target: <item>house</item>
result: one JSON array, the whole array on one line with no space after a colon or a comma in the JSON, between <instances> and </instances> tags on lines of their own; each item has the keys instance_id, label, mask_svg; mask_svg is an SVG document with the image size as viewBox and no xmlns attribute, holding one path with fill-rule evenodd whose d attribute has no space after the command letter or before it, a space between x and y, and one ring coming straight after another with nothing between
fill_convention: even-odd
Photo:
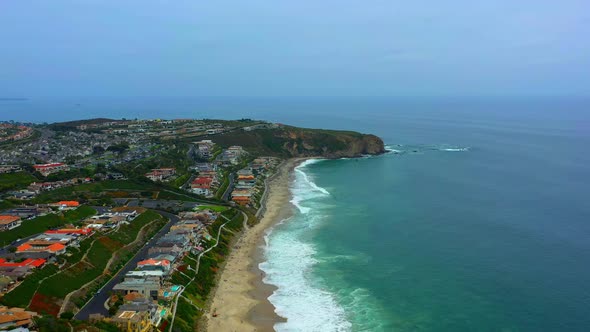
<instances>
[{"instance_id":1,"label":"house","mask_svg":"<svg viewBox=\"0 0 590 332\"><path fill-rule=\"evenodd\" d=\"M122 173L110 172L108 173L107 174L107 178L111 180L120 180L125 178L123 174Z\"/></svg>"},{"instance_id":2,"label":"house","mask_svg":"<svg viewBox=\"0 0 590 332\"><path fill-rule=\"evenodd\" d=\"M151 180L154 181L162 181L176 174L176 172L175 168L162 168L158 169L152 169L152 171L144 175L147 177Z\"/></svg>"},{"instance_id":3,"label":"house","mask_svg":"<svg viewBox=\"0 0 590 332\"><path fill-rule=\"evenodd\" d=\"M118 326L121 330L130 331L150 331L152 326L158 326L161 319L160 311L157 305L147 300L142 298L138 299L135 299L129 303L124 304L120 306L118 311L111 320L112 323Z\"/></svg>"},{"instance_id":4,"label":"house","mask_svg":"<svg viewBox=\"0 0 590 332\"><path fill-rule=\"evenodd\" d=\"M211 141L212 140L202 140L198 142L193 143L197 146L197 154L202 158L203 158L207 159L211 157L211 152L216 144Z\"/></svg>"},{"instance_id":5,"label":"house","mask_svg":"<svg viewBox=\"0 0 590 332\"><path fill-rule=\"evenodd\" d=\"M134 276L126 276L123 282L117 284L113 287L113 291L122 293L126 295L135 291L145 297L144 298L153 300L157 299L158 293L159 288L160 290L160 277L150 276L140 276L139 278Z\"/></svg>"},{"instance_id":6,"label":"house","mask_svg":"<svg viewBox=\"0 0 590 332\"><path fill-rule=\"evenodd\" d=\"M33 270L42 267L46 263L46 259L27 259L21 262L8 262L4 259L0 257L0 274L16 279L22 278L29 274Z\"/></svg>"},{"instance_id":7,"label":"house","mask_svg":"<svg viewBox=\"0 0 590 332\"><path fill-rule=\"evenodd\" d=\"M202 177L200 176L193 180L193 181L190 186L192 191L197 194L205 195L209 195L210 194L210 190L213 182L213 178L209 177Z\"/></svg>"},{"instance_id":8,"label":"house","mask_svg":"<svg viewBox=\"0 0 590 332\"><path fill-rule=\"evenodd\" d=\"M252 185L256 183L256 179L254 175L239 175L238 178L238 184L248 185Z\"/></svg>"},{"instance_id":9,"label":"house","mask_svg":"<svg viewBox=\"0 0 590 332\"><path fill-rule=\"evenodd\" d=\"M50 211L47 209L40 208L34 207L17 207L19 208L14 208L3 212L4 215L8 215L15 216L26 219L35 217L41 214L47 213Z\"/></svg>"},{"instance_id":10,"label":"house","mask_svg":"<svg viewBox=\"0 0 590 332\"><path fill-rule=\"evenodd\" d=\"M45 234L61 234L65 235L84 236L88 236L92 234L93 230L89 228L61 228L63 229L52 230L46 231Z\"/></svg>"},{"instance_id":11,"label":"house","mask_svg":"<svg viewBox=\"0 0 590 332\"><path fill-rule=\"evenodd\" d=\"M166 260L146 259L148 260L144 260L137 263L137 268L142 270L145 271L149 271L158 270L166 272L170 270L171 264L170 260Z\"/></svg>"},{"instance_id":12,"label":"house","mask_svg":"<svg viewBox=\"0 0 590 332\"><path fill-rule=\"evenodd\" d=\"M212 163L199 163L197 164L191 168L200 173L203 172L215 172L217 169L216 165Z\"/></svg>"},{"instance_id":13,"label":"house","mask_svg":"<svg viewBox=\"0 0 590 332\"><path fill-rule=\"evenodd\" d=\"M250 202L250 197L244 196L234 196L236 197L232 197L232 201L233 201L237 204L241 205L242 206L248 205Z\"/></svg>"},{"instance_id":14,"label":"house","mask_svg":"<svg viewBox=\"0 0 590 332\"><path fill-rule=\"evenodd\" d=\"M64 244L57 242L38 240L31 240L17 247L16 252L22 256L26 256L29 254L33 254L37 253L46 254L42 256L51 256L58 255L62 254L66 252L66 247ZM38 256L37 254L32 256Z\"/></svg>"},{"instance_id":15,"label":"house","mask_svg":"<svg viewBox=\"0 0 590 332\"><path fill-rule=\"evenodd\" d=\"M76 201L60 201L55 203L49 204L50 206L59 207L61 211L62 210L70 209L74 209L80 206L80 203Z\"/></svg>"},{"instance_id":16,"label":"house","mask_svg":"<svg viewBox=\"0 0 590 332\"><path fill-rule=\"evenodd\" d=\"M7 262L4 258L0 258L0 267L15 267L30 266L36 268L38 268L42 266L46 263L46 259L25 259L24 261L16 263L14 262Z\"/></svg>"},{"instance_id":17,"label":"house","mask_svg":"<svg viewBox=\"0 0 590 332\"><path fill-rule=\"evenodd\" d=\"M48 164L43 164L33 165L33 168L44 176L48 176L48 175L62 171L69 171L69 166L63 163L50 163Z\"/></svg>"},{"instance_id":18,"label":"house","mask_svg":"<svg viewBox=\"0 0 590 332\"><path fill-rule=\"evenodd\" d=\"M36 195L36 193L28 190L20 190L18 191L12 191L8 193L10 196L12 198L20 200L28 200L34 198Z\"/></svg>"},{"instance_id":19,"label":"house","mask_svg":"<svg viewBox=\"0 0 590 332\"><path fill-rule=\"evenodd\" d=\"M11 230L21 225L21 218L17 216L7 215L0 215L0 231L4 231Z\"/></svg>"},{"instance_id":20,"label":"house","mask_svg":"<svg viewBox=\"0 0 590 332\"><path fill-rule=\"evenodd\" d=\"M175 245L171 246L158 246L160 245L148 249L148 255L153 256L151 257L156 256L162 254L173 255L171 256L178 257L183 252L183 248L180 247Z\"/></svg>"},{"instance_id":21,"label":"house","mask_svg":"<svg viewBox=\"0 0 590 332\"><path fill-rule=\"evenodd\" d=\"M10 327L25 328L31 327L33 324L33 318L39 315L34 312L26 311L21 308L9 308L5 306L0 306L0 330L5 330Z\"/></svg>"},{"instance_id":22,"label":"house","mask_svg":"<svg viewBox=\"0 0 590 332\"><path fill-rule=\"evenodd\" d=\"M22 170L20 166L16 165L0 165L0 174L6 173L10 173L17 172Z\"/></svg>"}]
</instances>

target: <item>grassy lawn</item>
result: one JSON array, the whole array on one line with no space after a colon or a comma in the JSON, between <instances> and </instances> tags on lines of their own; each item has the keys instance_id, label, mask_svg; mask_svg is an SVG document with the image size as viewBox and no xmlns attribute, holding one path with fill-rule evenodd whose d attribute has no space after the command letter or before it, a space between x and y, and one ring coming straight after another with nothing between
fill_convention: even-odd
<instances>
[{"instance_id":1,"label":"grassy lawn","mask_svg":"<svg viewBox=\"0 0 590 332\"><path fill-rule=\"evenodd\" d=\"M75 222L81 219L94 215L96 211L90 207L82 206L75 210L66 211L63 215L59 214L51 214L35 218L31 220L27 220L23 221L21 226L13 230L2 232L0 234L0 245L4 246L9 244L18 239L24 238L32 235L42 233L49 229L61 226L70 223Z\"/></svg>"},{"instance_id":2,"label":"grassy lawn","mask_svg":"<svg viewBox=\"0 0 590 332\"><path fill-rule=\"evenodd\" d=\"M121 228L116 232L108 236L113 240L126 245L130 243L135 240L140 229L147 224L152 221L160 217L160 215L152 211L148 210L137 217L128 225L121 226Z\"/></svg>"},{"instance_id":3,"label":"grassy lawn","mask_svg":"<svg viewBox=\"0 0 590 332\"><path fill-rule=\"evenodd\" d=\"M178 177L178 178L174 180L173 185L176 189L177 188L183 185L188 181L191 175L192 174L188 173Z\"/></svg>"},{"instance_id":4,"label":"grassy lawn","mask_svg":"<svg viewBox=\"0 0 590 332\"><path fill-rule=\"evenodd\" d=\"M230 208L226 206L219 206L207 205L203 205L198 207L199 210L207 210L205 209L211 210L217 212L223 212Z\"/></svg>"},{"instance_id":5,"label":"grassy lawn","mask_svg":"<svg viewBox=\"0 0 590 332\"><path fill-rule=\"evenodd\" d=\"M27 172L16 172L16 173L0 174L0 191L2 191L14 189L23 188L34 182L39 180Z\"/></svg>"}]
</instances>

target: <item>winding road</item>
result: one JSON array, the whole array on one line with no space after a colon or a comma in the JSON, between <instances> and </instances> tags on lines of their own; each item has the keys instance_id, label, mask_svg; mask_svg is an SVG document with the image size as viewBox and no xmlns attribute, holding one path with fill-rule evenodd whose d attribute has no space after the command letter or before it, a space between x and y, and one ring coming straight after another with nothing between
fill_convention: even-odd
<instances>
[{"instance_id":1,"label":"winding road","mask_svg":"<svg viewBox=\"0 0 590 332\"><path fill-rule=\"evenodd\" d=\"M108 300L114 286L121 281L126 273L135 269L137 265L137 263L147 257L148 250L156 244L157 240L167 233L168 233L172 225L176 224L180 219L176 215L161 211L154 211L156 212L164 217L169 219L169 222L136 253L121 270L106 283L97 293L74 317L75 319L82 320L88 320L90 314L101 314L108 317L108 311L103 304Z\"/></svg>"}]
</instances>

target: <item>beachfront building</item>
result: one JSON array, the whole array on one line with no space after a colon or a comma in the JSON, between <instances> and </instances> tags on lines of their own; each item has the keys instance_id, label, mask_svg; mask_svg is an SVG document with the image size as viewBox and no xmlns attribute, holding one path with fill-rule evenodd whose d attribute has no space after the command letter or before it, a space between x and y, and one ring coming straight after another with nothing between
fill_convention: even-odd
<instances>
[{"instance_id":1,"label":"beachfront building","mask_svg":"<svg viewBox=\"0 0 590 332\"><path fill-rule=\"evenodd\" d=\"M160 282L161 278L157 276L144 276L126 275L124 281L114 286L113 289L115 292L119 292L125 295L135 292L140 294L147 299L156 300L158 296L158 292L160 288Z\"/></svg>"},{"instance_id":2,"label":"beachfront building","mask_svg":"<svg viewBox=\"0 0 590 332\"><path fill-rule=\"evenodd\" d=\"M148 260L144 260L137 263L137 268L144 271L158 271L167 272L169 271L171 266L171 262L168 260L164 259L160 260L152 259L146 259Z\"/></svg>"},{"instance_id":3,"label":"beachfront building","mask_svg":"<svg viewBox=\"0 0 590 332\"><path fill-rule=\"evenodd\" d=\"M158 326L161 319L160 311L158 305L142 298L135 299L128 303L121 305L121 306L115 315L111 320L111 322L124 331L152 331L152 326Z\"/></svg>"}]
</instances>

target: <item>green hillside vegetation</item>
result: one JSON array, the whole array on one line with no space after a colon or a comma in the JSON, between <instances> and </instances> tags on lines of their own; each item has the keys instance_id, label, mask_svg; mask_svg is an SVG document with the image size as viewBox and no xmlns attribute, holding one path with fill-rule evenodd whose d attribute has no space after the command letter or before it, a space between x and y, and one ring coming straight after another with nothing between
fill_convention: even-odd
<instances>
[{"instance_id":1,"label":"green hillside vegetation","mask_svg":"<svg viewBox=\"0 0 590 332\"><path fill-rule=\"evenodd\" d=\"M38 181L38 179L26 172L17 172L15 173L0 174L0 191L19 189L25 188L33 182Z\"/></svg>"},{"instance_id":2,"label":"green hillside vegetation","mask_svg":"<svg viewBox=\"0 0 590 332\"><path fill-rule=\"evenodd\" d=\"M255 156L262 156L293 157L305 155L315 155L319 156L346 151L350 148L351 144L361 142L369 138L373 139L373 136L363 134L351 131L344 131L300 128L288 126L272 129L262 129L250 131L237 130L232 132L221 134L214 137L215 142L225 148L234 145L241 145L249 152ZM382 147L382 142L378 140L373 143ZM363 151L352 151L354 155Z\"/></svg>"},{"instance_id":3,"label":"green hillside vegetation","mask_svg":"<svg viewBox=\"0 0 590 332\"><path fill-rule=\"evenodd\" d=\"M70 199L76 199L84 202L89 200L107 197L135 197L152 198L157 197L161 199L192 201L199 201L199 196L184 191L174 187L163 184L151 182L146 178L139 178L128 180L110 180L61 188L43 193L33 199L33 203L41 204Z\"/></svg>"},{"instance_id":4,"label":"green hillside vegetation","mask_svg":"<svg viewBox=\"0 0 590 332\"><path fill-rule=\"evenodd\" d=\"M24 238L33 235L45 232L49 229L59 227L69 223L73 223L93 215L97 212L89 206L82 206L74 210L67 211L63 213L51 214L34 218L30 220L24 220L21 225L21 226L10 231L0 232L0 245L4 246L9 244L16 240Z\"/></svg>"}]
</instances>

